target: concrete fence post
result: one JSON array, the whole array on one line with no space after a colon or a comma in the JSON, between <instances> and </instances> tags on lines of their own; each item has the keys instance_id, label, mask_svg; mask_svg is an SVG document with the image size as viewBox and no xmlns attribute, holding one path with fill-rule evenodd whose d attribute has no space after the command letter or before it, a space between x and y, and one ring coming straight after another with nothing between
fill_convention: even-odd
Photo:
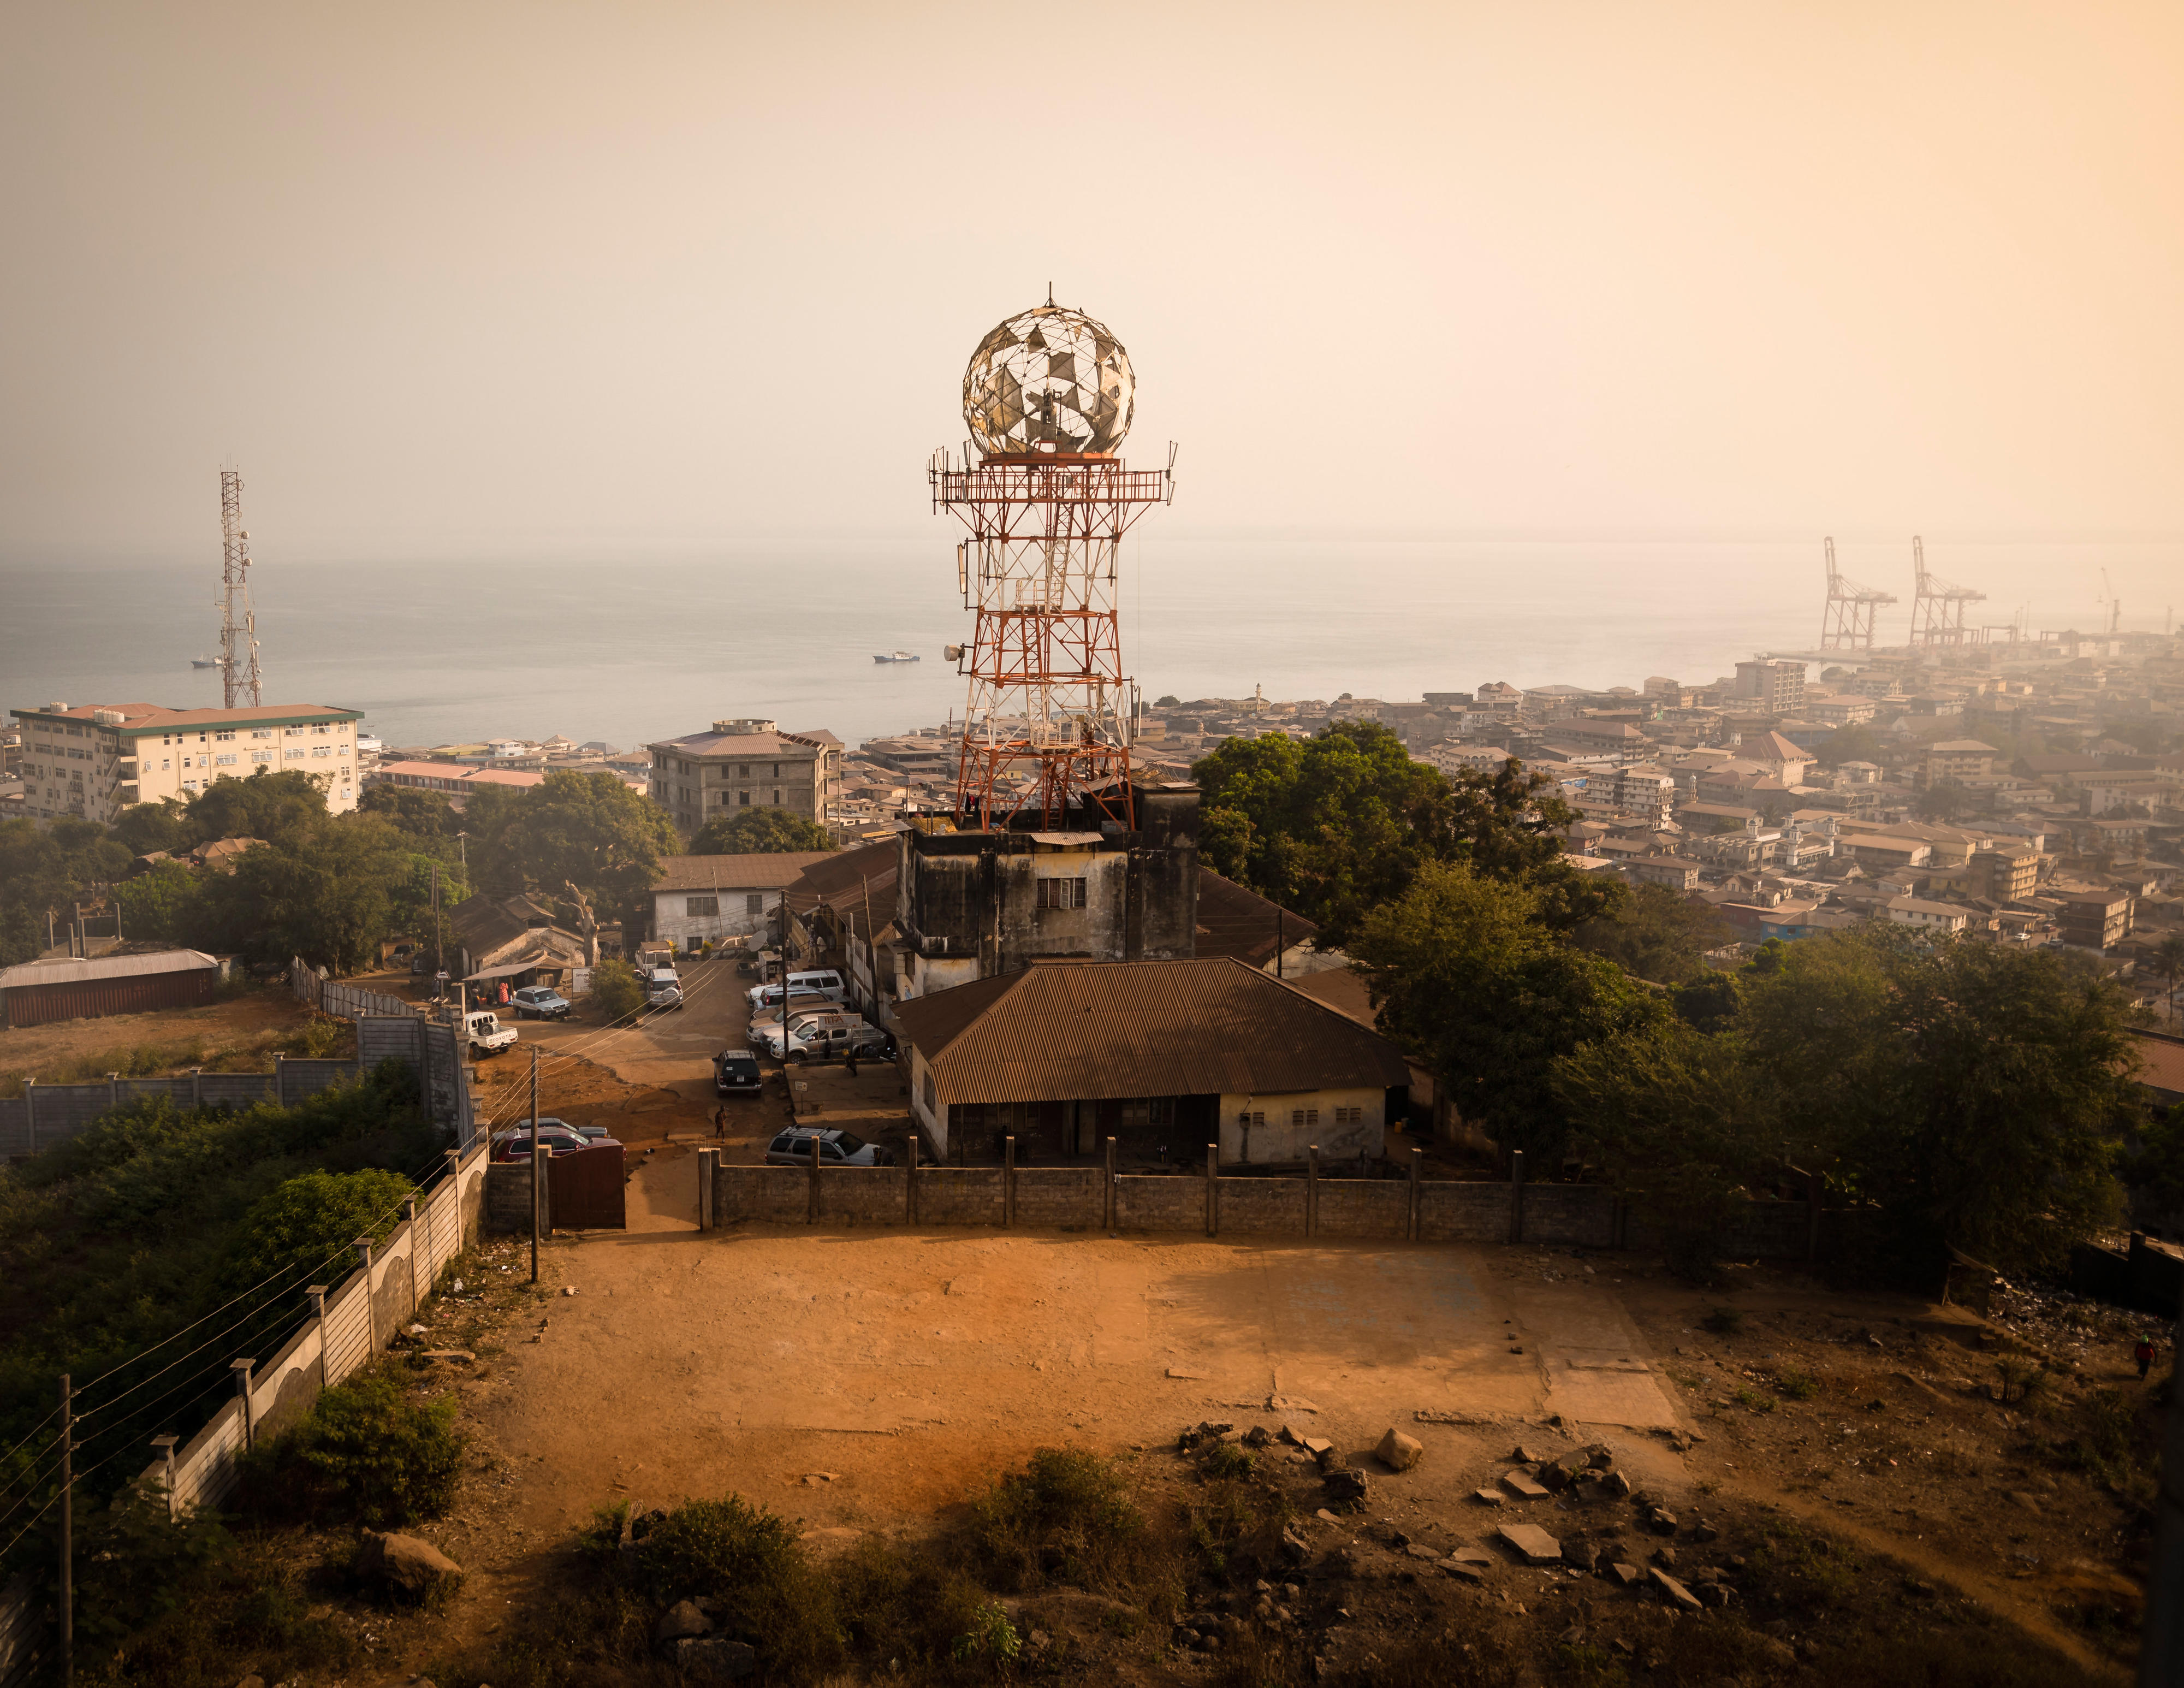
<instances>
[{"instance_id":1,"label":"concrete fence post","mask_svg":"<svg viewBox=\"0 0 2184 1688\"><path fill-rule=\"evenodd\" d=\"M191 1093L190 1096L191 1105L193 1110L201 1108L203 1105L202 1086L203 1067L192 1067L190 1072Z\"/></svg>"},{"instance_id":2,"label":"concrete fence post","mask_svg":"<svg viewBox=\"0 0 2184 1688\"><path fill-rule=\"evenodd\" d=\"M242 1406L243 1423L242 1447L248 1451L254 1446L254 1414L251 1390L251 1374L255 1364L254 1358L233 1359L231 1363Z\"/></svg>"},{"instance_id":3,"label":"concrete fence post","mask_svg":"<svg viewBox=\"0 0 2184 1688\"><path fill-rule=\"evenodd\" d=\"M1002 1188L1001 1223L1004 1228L1012 1228L1015 1212L1016 1156L1016 1137L1012 1134L1005 1135Z\"/></svg>"},{"instance_id":4,"label":"concrete fence post","mask_svg":"<svg viewBox=\"0 0 2184 1688\"><path fill-rule=\"evenodd\" d=\"M918 1219L917 1198L917 1178L920 1138L914 1127L906 1142L905 1162L905 1223L915 1226Z\"/></svg>"},{"instance_id":5,"label":"concrete fence post","mask_svg":"<svg viewBox=\"0 0 2184 1688\"><path fill-rule=\"evenodd\" d=\"M26 1125L28 1153L35 1155L37 1151L36 1116L35 1097L37 1086L35 1078L26 1078L24 1086L24 1098Z\"/></svg>"},{"instance_id":6,"label":"concrete fence post","mask_svg":"<svg viewBox=\"0 0 2184 1688\"><path fill-rule=\"evenodd\" d=\"M163 1435L151 1439L151 1445L164 1466L162 1479L165 1493L168 1517L170 1524L179 1520L179 1501L176 1490L177 1477L175 1451L178 1439L175 1435Z\"/></svg>"},{"instance_id":7,"label":"concrete fence post","mask_svg":"<svg viewBox=\"0 0 2184 1688\"><path fill-rule=\"evenodd\" d=\"M109 1095L109 1111L118 1108L121 1105L120 1077L118 1072L109 1072L107 1076Z\"/></svg>"},{"instance_id":8,"label":"concrete fence post","mask_svg":"<svg viewBox=\"0 0 2184 1688\"><path fill-rule=\"evenodd\" d=\"M1314 1143L1307 1147L1305 1226L1305 1234L1308 1239L1316 1234L1319 1164L1319 1146Z\"/></svg>"},{"instance_id":9,"label":"concrete fence post","mask_svg":"<svg viewBox=\"0 0 2184 1688\"><path fill-rule=\"evenodd\" d=\"M1205 1180L1205 1204L1206 1235L1212 1237L1218 1234L1218 1175L1219 1150L1217 1142L1206 1145Z\"/></svg>"},{"instance_id":10,"label":"concrete fence post","mask_svg":"<svg viewBox=\"0 0 2184 1688\"><path fill-rule=\"evenodd\" d=\"M1411 1240L1419 1240L1422 1228L1421 1185L1423 1151L1421 1148L1413 1146L1409 1151L1408 1196L1407 1223L1407 1238Z\"/></svg>"},{"instance_id":11,"label":"concrete fence post","mask_svg":"<svg viewBox=\"0 0 2184 1688\"><path fill-rule=\"evenodd\" d=\"M409 1228L408 1248L409 1278L411 1294L411 1311L413 1314L421 1304L418 1275L419 1250L416 1198L414 1194L404 1198L402 1208L403 1221Z\"/></svg>"},{"instance_id":12,"label":"concrete fence post","mask_svg":"<svg viewBox=\"0 0 2184 1688\"><path fill-rule=\"evenodd\" d=\"M305 1293L310 1302L320 1347L320 1385L321 1390L332 1386L331 1357L328 1351L325 1300L329 1286L312 1285L306 1289Z\"/></svg>"},{"instance_id":13,"label":"concrete fence post","mask_svg":"<svg viewBox=\"0 0 2184 1688\"><path fill-rule=\"evenodd\" d=\"M1512 1152L1509 1233L1508 1240L1512 1245L1523 1241L1523 1204L1524 1178L1524 1156L1522 1150Z\"/></svg>"},{"instance_id":14,"label":"concrete fence post","mask_svg":"<svg viewBox=\"0 0 2184 1688\"><path fill-rule=\"evenodd\" d=\"M1104 1209L1106 1226L1112 1235L1118 1232L1119 1184L1118 1180L1116 1138L1109 1136L1105 1139L1105 1195Z\"/></svg>"},{"instance_id":15,"label":"concrete fence post","mask_svg":"<svg viewBox=\"0 0 2184 1688\"><path fill-rule=\"evenodd\" d=\"M702 1234L714 1229L713 1208L713 1178L714 1158L717 1151L710 1148L699 1148L697 1157L698 1184L696 1205L697 1228Z\"/></svg>"},{"instance_id":16,"label":"concrete fence post","mask_svg":"<svg viewBox=\"0 0 2184 1688\"><path fill-rule=\"evenodd\" d=\"M276 1054L275 1057L276 1064L274 1077L275 1100L277 1105L284 1106L287 1104L287 1091L285 1072L286 1056Z\"/></svg>"},{"instance_id":17,"label":"concrete fence post","mask_svg":"<svg viewBox=\"0 0 2184 1688\"><path fill-rule=\"evenodd\" d=\"M462 1184L461 1178L462 1155L460 1149L450 1149L444 1151L448 1162L447 1173L454 1189L456 1231L454 1252L460 1253L465 1245L463 1226Z\"/></svg>"},{"instance_id":18,"label":"concrete fence post","mask_svg":"<svg viewBox=\"0 0 2184 1688\"><path fill-rule=\"evenodd\" d=\"M807 1196L807 1223L817 1224L821 1212L821 1172L823 1156L822 1140L816 1133L807 1139L811 1150Z\"/></svg>"}]
</instances>

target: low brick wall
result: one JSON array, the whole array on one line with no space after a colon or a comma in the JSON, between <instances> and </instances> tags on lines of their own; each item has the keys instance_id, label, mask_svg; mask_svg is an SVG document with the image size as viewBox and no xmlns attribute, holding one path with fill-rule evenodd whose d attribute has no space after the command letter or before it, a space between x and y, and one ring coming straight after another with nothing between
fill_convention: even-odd
<instances>
[{"instance_id":1,"label":"low brick wall","mask_svg":"<svg viewBox=\"0 0 2184 1688\"><path fill-rule=\"evenodd\" d=\"M1526 1185L1523 1190L1522 1237L1528 1243L1606 1248L1614 1245L1615 1201L1613 1193L1602 1186L1580 1184L1541 1184Z\"/></svg>"},{"instance_id":2,"label":"low brick wall","mask_svg":"<svg viewBox=\"0 0 2184 1688\"><path fill-rule=\"evenodd\" d=\"M1080 1229L1101 1227L1105 1222L1105 1170L1101 1167L1064 1168L1022 1168L1016 1173L1015 1224L1024 1228Z\"/></svg>"},{"instance_id":3,"label":"low brick wall","mask_svg":"<svg viewBox=\"0 0 2184 1688\"><path fill-rule=\"evenodd\" d=\"M905 1170L898 1168L822 1167L820 1175L820 1218L822 1223L858 1224L900 1224L904 1220ZM799 1168L779 1168L804 1179L808 1187L809 1175Z\"/></svg>"},{"instance_id":4,"label":"low brick wall","mask_svg":"<svg viewBox=\"0 0 2184 1688\"><path fill-rule=\"evenodd\" d=\"M1127 1230L1205 1232L1206 1225L1206 1194L1203 1176L1121 1175L1117 1181L1117 1228Z\"/></svg>"},{"instance_id":5,"label":"low brick wall","mask_svg":"<svg viewBox=\"0 0 2184 1688\"><path fill-rule=\"evenodd\" d=\"M1317 1234L1330 1237L1401 1240L1407 1234L1410 1194L1407 1180L1323 1179L1318 1184Z\"/></svg>"},{"instance_id":6,"label":"low brick wall","mask_svg":"<svg viewBox=\"0 0 2184 1688\"><path fill-rule=\"evenodd\" d=\"M715 1173L716 1223L735 1217L768 1223L805 1222L809 1213L809 1174L802 1169L785 1167L720 1165Z\"/></svg>"},{"instance_id":7,"label":"low brick wall","mask_svg":"<svg viewBox=\"0 0 2184 1688\"><path fill-rule=\"evenodd\" d=\"M532 1223L532 1169L528 1162L491 1163L486 1167L483 1180L482 1225L488 1232L529 1234ZM542 1180L543 1224L551 1228L550 1181Z\"/></svg>"},{"instance_id":8,"label":"low brick wall","mask_svg":"<svg viewBox=\"0 0 2184 1688\"><path fill-rule=\"evenodd\" d=\"M1264 1233L1302 1234L1306 1228L1307 1184L1302 1178L1222 1178L1218 1183L1218 1223L1221 1233Z\"/></svg>"},{"instance_id":9,"label":"low brick wall","mask_svg":"<svg viewBox=\"0 0 2184 1688\"><path fill-rule=\"evenodd\" d=\"M1435 1242L1507 1243L1512 1234L1512 1187L1507 1184L1428 1182L1421 1183L1419 1206L1419 1240Z\"/></svg>"},{"instance_id":10,"label":"low brick wall","mask_svg":"<svg viewBox=\"0 0 2184 1688\"><path fill-rule=\"evenodd\" d=\"M1002 1169L996 1167L971 1168L933 1167L918 1168L916 1209L920 1226L949 1226L999 1227L1002 1222Z\"/></svg>"}]
</instances>

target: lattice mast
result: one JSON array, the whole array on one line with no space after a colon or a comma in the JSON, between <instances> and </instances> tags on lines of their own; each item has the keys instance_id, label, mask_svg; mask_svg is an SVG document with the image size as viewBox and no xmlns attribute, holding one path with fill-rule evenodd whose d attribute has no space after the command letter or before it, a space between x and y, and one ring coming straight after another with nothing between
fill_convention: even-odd
<instances>
[{"instance_id":1,"label":"lattice mast","mask_svg":"<svg viewBox=\"0 0 2184 1688\"><path fill-rule=\"evenodd\" d=\"M250 564L247 531L242 528L240 505L242 483L238 469L223 469L220 473L221 509L224 562L220 668L223 677L224 707L230 709L260 704L262 689L258 644L248 580Z\"/></svg>"},{"instance_id":2,"label":"lattice mast","mask_svg":"<svg viewBox=\"0 0 2184 1688\"><path fill-rule=\"evenodd\" d=\"M1967 629L1964 621L1966 604L1986 600L1985 592L1952 584L1930 573L1925 565L1921 537L1914 536L1915 588L1910 638L1913 647L1953 647L1984 641L1983 629Z\"/></svg>"},{"instance_id":3,"label":"lattice mast","mask_svg":"<svg viewBox=\"0 0 2184 1688\"><path fill-rule=\"evenodd\" d=\"M1842 577L1838 570L1832 537L1824 539L1828 589L1821 649L1870 652L1875 646L1876 607L1898 602L1895 594L1862 586Z\"/></svg>"},{"instance_id":4,"label":"lattice mast","mask_svg":"<svg viewBox=\"0 0 2184 1688\"><path fill-rule=\"evenodd\" d=\"M956 514L970 532L957 550L957 586L978 618L972 643L947 650L970 683L958 753L956 823L965 829L1004 828L1028 816L1051 829L1071 811L1093 811L1134 827L1130 774L1134 695L1119 654L1119 564L1122 538L1150 505L1173 501L1173 462L1162 471L1132 471L1115 454L1134 414L1134 378L1125 349L1100 322L1050 302L1005 321L982 342L965 376L962 408L972 433L959 462L939 450L928 465L934 507Z\"/></svg>"}]
</instances>

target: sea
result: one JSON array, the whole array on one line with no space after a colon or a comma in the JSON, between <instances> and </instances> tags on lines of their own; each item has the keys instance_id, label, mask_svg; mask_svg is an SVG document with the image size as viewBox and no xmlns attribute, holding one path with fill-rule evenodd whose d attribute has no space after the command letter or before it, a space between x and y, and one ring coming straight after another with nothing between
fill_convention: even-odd
<instances>
[{"instance_id":1,"label":"sea","mask_svg":"<svg viewBox=\"0 0 2184 1688\"><path fill-rule=\"evenodd\" d=\"M354 707L391 747L565 736L628 749L728 717L770 716L788 729L828 727L849 744L961 718L967 686L941 649L969 638L972 619L955 588L953 532L925 535L552 557L286 560L269 547L251 570L266 701ZM1805 652L1818 644L1825 588L1818 540L1706 538L1180 538L1156 535L1125 541L1120 593L1124 665L1145 697L1410 698L1488 682L1639 687L1651 675L1703 684L1758 652ZM190 661L217 652L219 554L186 559L0 559L0 708L140 701L186 708L219 705L220 676ZM2122 600L2124 628L2162 628L2184 578L2184 538L1942 541L1927 540L1933 570L1989 593L1970 619L2041 629L2103 626L2103 571ZM1881 614L1881 643L1902 642L1910 611L1908 543L1841 546L1844 573L1900 594ZM918 655L916 663L874 663L900 648Z\"/></svg>"}]
</instances>

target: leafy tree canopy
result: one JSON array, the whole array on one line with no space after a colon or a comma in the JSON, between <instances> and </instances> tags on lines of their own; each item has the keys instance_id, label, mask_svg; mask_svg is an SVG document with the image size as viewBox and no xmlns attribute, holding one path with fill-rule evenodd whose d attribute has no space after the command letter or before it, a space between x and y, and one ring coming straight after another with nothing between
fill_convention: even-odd
<instances>
[{"instance_id":1,"label":"leafy tree canopy","mask_svg":"<svg viewBox=\"0 0 2184 1688\"><path fill-rule=\"evenodd\" d=\"M413 1188L408 1178L382 1168L365 1168L338 1173L316 1170L287 1180L251 1206L231 1241L221 1283L230 1295L239 1295L269 1279L320 1279L327 1273L343 1277L350 1245L363 1236L382 1240L400 1222L399 1206Z\"/></svg>"},{"instance_id":2,"label":"leafy tree canopy","mask_svg":"<svg viewBox=\"0 0 2184 1688\"><path fill-rule=\"evenodd\" d=\"M1886 746L1870 727L1857 723L1838 728L1817 747L1814 753L1820 765L1831 769L1847 761L1880 762Z\"/></svg>"},{"instance_id":3,"label":"leafy tree canopy","mask_svg":"<svg viewBox=\"0 0 2184 1688\"><path fill-rule=\"evenodd\" d=\"M473 870L481 883L504 894L537 887L557 892L566 881L575 884L597 905L625 907L649 889L658 872L660 856L677 851L680 841L666 811L611 774L557 770L548 773L539 786L521 791L489 787L469 797L464 818Z\"/></svg>"},{"instance_id":4,"label":"leafy tree canopy","mask_svg":"<svg viewBox=\"0 0 2184 1688\"><path fill-rule=\"evenodd\" d=\"M1315 922L1330 943L1347 943L1373 908L1401 898L1427 862L1464 862L1485 877L1531 884L1539 890L1535 917L1563 931L1605 911L1621 900L1622 887L1586 878L1562 861L1559 833L1574 818L1543 774L1527 772L1513 760L1491 775L1463 770L1452 778L1412 759L1396 735L1375 721L1343 721L1305 741L1279 734L1229 739L1192 769L1203 793L1201 843L1215 868Z\"/></svg>"},{"instance_id":5,"label":"leafy tree canopy","mask_svg":"<svg viewBox=\"0 0 2184 1688\"><path fill-rule=\"evenodd\" d=\"M244 780L222 776L187 804L183 823L192 844L235 838L255 838L270 841L326 817L325 779L300 771L270 772L262 767Z\"/></svg>"},{"instance_id":6,"label":"leafy tree canopy","mask_svg":"<svg viewBox=\"0 0 2184 1688\"><path fill-rule=\"evenodd\" d=\"M404 832L421 838L452 838L461 828L461 821L444 794L432 791L376 783L365 786L359 799L358 811L379 816Z\"/></svg>"},{"instance_id":7,"label":"leafy tree canopy","mask_svg":"<svg viewBox=\"0 0 2184 1688\"><path fill-rule=\"evenodd\" d=\"M1607 957L1639 978L1671 985L1691 978L1703 968L1702 955L1731 940L1730 928L1712 908L1664 885L1645 883L1637 885L1620 908L1584 922L1572 936L1581 948Z\"/></svg>"},{"instance_id":8,"label":"leafy tree canopy","mask_svg":"<svg viewBox=\"0 0 2184 1688\"><path fill-rule=\"evenodd\" d=\"M689 854L720 855L820 851L835 848L825 828L811 819L778 806L753 806L710 820L691 840Z\"/></svg>"},{"instance_id":9,"label":"leafy tree canopy","mask_svg":"<svg viewBox=\"0 0 2184 1688\"><path fill-rule=\"evenodd\" d=\"M1402 896L1368 913L1351 948L1379 1009L1380 1028L1445 1084L1462 1113L1507 1148L1557 1153L1567 1138L1563 1110L1550 1087L1552 1061L1585 1044L1651 1030L1669 1019L1667 1006L1612 962L1563 943L1542 916L1552 891L1487 877L1459 862L1429 862Z\"/></svg>"}]
</instances>

